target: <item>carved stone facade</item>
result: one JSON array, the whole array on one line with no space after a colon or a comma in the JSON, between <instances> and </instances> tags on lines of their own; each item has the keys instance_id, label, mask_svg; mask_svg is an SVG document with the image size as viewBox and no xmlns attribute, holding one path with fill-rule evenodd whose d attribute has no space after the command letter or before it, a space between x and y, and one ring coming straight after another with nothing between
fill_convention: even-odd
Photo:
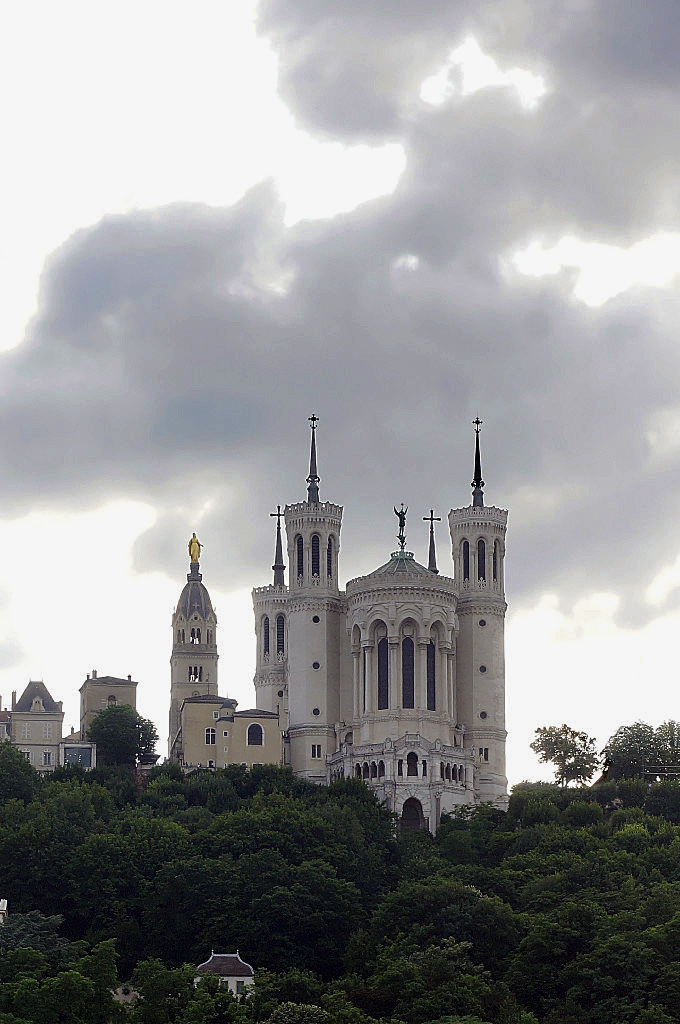
<instances>
[{"instance_id":1,"label":"carved stone facade","mask_svg":"<svg viewBox=\"0 0 680 1024\"><path fill-rule=\"evenodd\" d=\"M290 585L283 584L283 567L277 554L275 585L253 589L257 651L255 682L257 708L279 715L284 735L284 758L297 774L320 783L348 775L365 779L407 826L437 828L441 815L457 806L485 801L504 807L508 797L505 771L504 578L506 510L484 507L477 433L473 505L451 510L449 517L454 577L438 575L432 549L428 569L404 549L393 553L386 564L339 589L338 564L343 507L319 500L314 432L307 501L287 505L284 512Z\"/></svg>"}]
</instances>

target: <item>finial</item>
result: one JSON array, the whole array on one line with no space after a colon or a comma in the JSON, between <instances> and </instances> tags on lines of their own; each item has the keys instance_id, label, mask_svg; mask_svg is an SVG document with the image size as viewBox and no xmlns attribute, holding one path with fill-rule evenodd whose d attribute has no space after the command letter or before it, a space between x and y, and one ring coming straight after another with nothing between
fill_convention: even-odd
<instances>
[{"instance_id":1,"label":"finial","mask_svg":"<svg viewBox=\"0 0 680 1024\"><path fill-rule=\"evenodd\" d=\"M314 412L309 418L311 426L311 437L310 468L309 475L307 479L308 487L308 501L311 503L319 503L319 490L318 485L320 480L317 470L317 459L315 435L319 419Z\"/></svg>"},{"instance_id":2,"label":"finial","mask_svg":"<svg viewBox=\"0 0 680 1024\"><path fill-rule=\"evenodd\" d=\"M400 510L397 510L394 506L394 512L399 521L399 532L397 536L400 546L400 550L403 551L405 547L405 531L406 515L408 511L408 507L405 508L402 501Z\"/></svg>"},{"instance_id":3,"label":"finial","mask_svg":"<svg viewBox=\"0 0 680 1024\"><path fill-rule=\"evenodd\" d=\"M473 507L483 507L483 492L484 482L482 478L480 447L479 436L481 426L483 422L477 416L473 423L475 427L475 451L474 478L471 484L473 491Z\"/></svg>"},{"instance_id":4,"label":"finial","mask_svg":"<svg viewBox=\"0 0 680 1024\"><path fill-rule=\"evenodd\" d=\"M282 513L280 505L277 505L277 511L270 513L270 517L277 517L277 523L276 545L275 554L275 562L272 568L274 572L274 586L284 586L284 572L286 567L283 562L281 532L281 519Z\"/></svg>"},{"instance_id":5,"label":"finial","mask_svg":"<svg viewBox=\"0 0 680 1024\"><path fill-rule=\"evenodd\" d=\"M435 517L433 509L431 509L429 516L423 517L423 520L430 522L429 547L429 551L428 570L435 574L439 573L436 563L436 552L435 547L434 524L435 521L441 521L441 517Z\"/></svg>"}]
</instances>

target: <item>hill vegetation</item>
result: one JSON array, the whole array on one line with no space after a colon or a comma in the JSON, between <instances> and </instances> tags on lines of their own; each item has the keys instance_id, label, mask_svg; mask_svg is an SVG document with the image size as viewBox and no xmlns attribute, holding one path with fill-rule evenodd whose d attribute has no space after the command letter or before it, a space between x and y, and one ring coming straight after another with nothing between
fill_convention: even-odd
<instances>
[{"instance_id":1,"label":"hill vegetation","mask_svg":"<svg viewBox=\"0 0 680 1024\"><path fill-rule=\"evenodd\" d=\"M446 817L435 838L421 832L398 837L392 818L359 779L316 788L274 767L201 772L184 779L176 766L156 768L142 791L127 769L61 770L41 781L7 743L0 746L0 895L9 899L10 916L0 930L0 1024L95 1024L118 1020L139 1024L256 1024L427 1024L534 1024L666 1024L680 1019L680 784L623 778L588 788L526 783L515 788L506 813L483 806ZM193 967L215 951L236 950L256 968L256 991L242 1002L205 980L195 989ZM111 991L122 986L139 994L129 1005L114 1002Z\"/></svg>"}]
</instances>

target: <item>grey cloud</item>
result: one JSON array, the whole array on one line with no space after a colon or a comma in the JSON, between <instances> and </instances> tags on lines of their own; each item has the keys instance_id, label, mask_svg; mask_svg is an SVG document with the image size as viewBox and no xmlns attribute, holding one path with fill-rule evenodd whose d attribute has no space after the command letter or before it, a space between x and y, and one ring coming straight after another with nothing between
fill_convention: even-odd
<instances>
[{"instance_id":1,"label":"grey cloud","mask_svg":"<svg viewBox=\"0 0 680 1024\"><path fill-rule=\"evenodd\" d=\"M677 139L670 136L671 104L652 105L659 77L639 94L651 117L627 152L618 151L630 106L612 90L602 99L603 69L584 66L574 88L560 71L554 92L535 115L524 114L507 91L490 90L434 111L405 112L409 95L467 24L446 4L418 3L419 17L386 17L393 4L361 4L267 3L261 21L283 51L283 84L324 132L395 134L407 148L408 168L394 193L336 218L285 229L275 191L265 183L227 211L187 205L111 219L77 235L53 256L45 271L39 310L23 346L6 356L0 423L3 508L19 512L38 501L71 506L129 494L154 504L159 522L136 543L135 565L182 574L189 517L211 498L197 530L206 544L205 577L224 588L268 581L273 551L272 507L304 496L307 452L306 415L319 412L321 495L346 505L342 563L347 578L382 562L395 543L392 504L409 503L409 545L424 559L428 534L419 516L469 502L472 461L471 418L481 414L487 499L497 505L530 488L522 515L511 512L508 581L515 599L557 588L567 601L591 590L617 590L627 621L640 621L651 612L640 596L656 571L675 556L674 522L680 509L680 462L671 458L660 472L648 448L644 429L655 408L675 403L680 361L675 343L676 299L671 292L638 289L591 311L573 299L568 275L541 280L503 278L499 258L538 232L633 237L669 209ZM379 86L377 106L365 106L348 129L349 110L334 106L361 47ZM507 57L536 36L536 61L565 61L542 21L529 33L512 4ZM321 95L313 86L333 38L337 49ZM492 41L498 5L473 8ZM450 571L443 523L438 533L440 569ZM358 75L350 99L359 106L368 80ZM588 74L600 99L588 108ZM398 264L406 253L419 257L413 268ZM287 292L273 287L283 273L290 279ZM366 50L368 35L385 43Z\"/></svg>"}]
</instances>

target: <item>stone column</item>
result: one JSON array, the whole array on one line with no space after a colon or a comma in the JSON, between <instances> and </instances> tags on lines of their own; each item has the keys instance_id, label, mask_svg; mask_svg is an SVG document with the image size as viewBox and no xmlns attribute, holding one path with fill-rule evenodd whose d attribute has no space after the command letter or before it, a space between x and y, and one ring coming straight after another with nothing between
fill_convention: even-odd
<instances>
[{"instance_id":1,"label":"stone column","mask_svg":"<svg viewBox=\"0 0 680 1024\"><path fill-rule=\"evenodd\" d=\"M361 650L352 650L353 668L353 715L354 721L360 717L361 705Z\"/></svg>"},{"instance_id":2,"label":"stone column","mask_svg":"<svg viewBox=\"0 0 680 1024\"><path fill-rule=\"evenodd\" d=\"M451 707L451 700L449 680L449 652L446 647L438 646L436 660L436 704L437 710L450 716L452 714Z\"/></svg>"},{"instance_id":3,"label":"stone column","mask_svg":"<svg viewBox=\"0 0 680 1024\"><path fill-rule=\"evenodd\" d=\"M449 695L450 713L454 723L457 722L457 702L455 672L455 656L453 652L447 652L447 691Z\"/></svg>"}]
</instances>

